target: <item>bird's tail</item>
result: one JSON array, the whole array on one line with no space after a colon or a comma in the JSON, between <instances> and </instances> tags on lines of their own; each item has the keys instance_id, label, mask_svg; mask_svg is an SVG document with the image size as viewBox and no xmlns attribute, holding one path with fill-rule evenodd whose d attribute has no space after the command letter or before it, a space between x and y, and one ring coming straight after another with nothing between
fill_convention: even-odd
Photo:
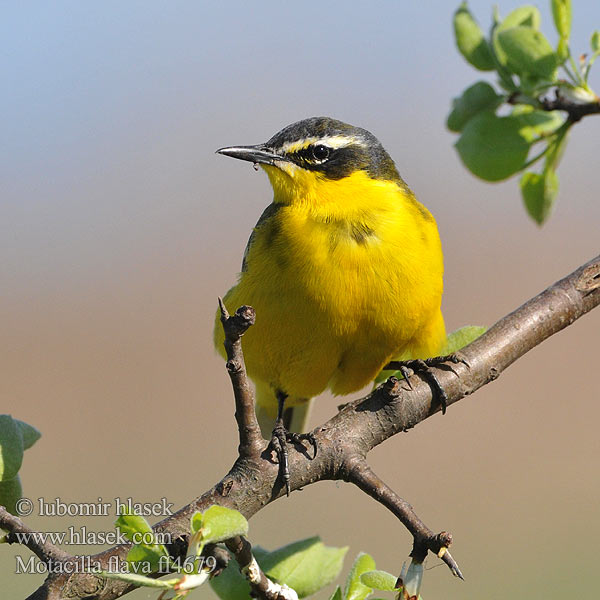
<instances>
[{"instance_id":1,"label":"bird's tail","mask_svg":"<svg viewBox=\"0 0 600 600\"><path fill-rule=\"evenodd\" d=\"M269 387L260 385L256 385L256 413L263 437L270 440L277 414L277 402L273 390ZM301 433L305 431L312 403L311 399L307 399L287 398L284 413L284 426L291 432Z\"/></svg>"}]
</instances>

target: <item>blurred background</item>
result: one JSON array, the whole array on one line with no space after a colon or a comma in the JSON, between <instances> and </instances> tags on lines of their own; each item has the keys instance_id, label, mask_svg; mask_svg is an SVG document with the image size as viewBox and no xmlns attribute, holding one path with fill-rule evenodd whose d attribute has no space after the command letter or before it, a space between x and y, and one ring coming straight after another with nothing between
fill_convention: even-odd
<instances>
[{"instance_id":1,"label":"blurred background","mask_svg":"<svg viewBox=\"0 0 600 600\"><path fill-rule=\"evenodd\" d=\"M27 453L21 473L26 497L77 503L132 497L139 502L169 501L178 509L218 481L235 460L237 444L232 395L222 360L214 352L211 339L216 300L235 282L247 236L272 195L265 174L213 152L224 145L260 143L287 124L312 115L329 115L369 129L382 141L410 186L435 215L443 241L446 265L444 311L449 331L466 324L489 325L592 257L599 251L598 150L600 119L591 117L575 128L560 169L560 198L549 223L540 229L524 213L516 181L493 185L474 179L461 165L444 124L452 98L482 75L467 66L454 47L451 22L456 2L116 2L6 3L1 23L2 117L0 227L0 409L41 429L44 437ZM597 374L600 313L598 309L521 359L497 381L439 415L378 447L369 457L375 470L412 505L431 528L454 532L453 550L467 581L456 580L431 557L421 594L427 599L532 597L589 598L597 596L597 540L600 535L599 403ZM344 575L358 551L371 552L380 568L397 574L411 547L410 536L390 514L350 484L317 483L260 511L250 522L250 541L271 549L318 532L328 545L349 546ZM16 556L30 557L28 549L0 547L0 574L5 597L23 598L44 581L41 575L15 575ZM572 38L575 55L588 50L590 33L600 24L600 6L596 0L575 0ZM115 515L84 519L31 516L27 524L47 532L85 524L90 531L111 531ZM333 415L337 401L325 395L312 415L313 427ZM469 3L485 30L491 22L491 0ZM548 2L542 1L543 31L556 43ZM70 552L97 552L104 547L67 547ZM519 2L500 0L504 16ZM154 598L157 593L140 590L131 598ZM599 91L600 77L592 71L591 84ZM208 587L196 595L210 598Z\"/></svg>"}]
</instances>

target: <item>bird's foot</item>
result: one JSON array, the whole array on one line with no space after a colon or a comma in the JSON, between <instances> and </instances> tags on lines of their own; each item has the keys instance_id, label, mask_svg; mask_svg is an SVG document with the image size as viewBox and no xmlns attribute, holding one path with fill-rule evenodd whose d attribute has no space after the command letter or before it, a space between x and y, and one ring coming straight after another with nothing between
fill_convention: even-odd
<instances>
[{"instance_id":1,"label":"bird's foot","mask_svg":"<svg viewBox=\"0 0 600 600\"><path fill-rule=\"evenodd\" d=\"M288 431L285 427L282 422L278 421L273 429L272 436L267 451L276 453L278 462L280 466L279 470L285 486L287 496L290 496L290 478L288 452L287 443L301 446L305 449L303 441L309 441L313 449L313 460L317 454L317 442L315 436L311 433L303 433L301 434Z\"/></svg>"},{"instance_id":2,"label":"bird's foot","mask_svg":"<svg viewBox=\"0 0 600 600\"><path fill-rule=\"evenodd\" d=\"M411 389L410 376L415 373L420 373L427 379L431 386L434 394L441 406L442 414L445 414L447 408L448 398L447 394L443 387L435 375L430 369L430 367L438 367L447 362L455 364L464 363L467 367L469 366L465 359L456 354L450 354L450 355L434 357L425 359L419 359L400 361L393 361L386 365L386 370L391 369L399 370Z\"/></svg>"}]
</instances>

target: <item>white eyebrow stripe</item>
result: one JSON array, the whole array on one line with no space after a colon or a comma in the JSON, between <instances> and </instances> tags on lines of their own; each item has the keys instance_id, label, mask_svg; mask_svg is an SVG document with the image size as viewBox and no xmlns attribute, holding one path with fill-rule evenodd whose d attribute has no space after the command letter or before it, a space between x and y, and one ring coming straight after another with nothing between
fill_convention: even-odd
<instances>
[{"instance_id":1,"label":"white eyebrow stripe","mask_svg":"<svg viewBox=\"0 0 600 600\"><path fill-rule=\"evenodd\" d=\"M330 136L316 137L305 138L291 142L284 143L280 150L283 153L292 153L305 148L310 145L317 144L322 144L330 148L335 149L346 147L350 145L358 145L364 147L366 146L365 142L361 139L355 136L335 135Z\"/></svg>"}]
</instances>

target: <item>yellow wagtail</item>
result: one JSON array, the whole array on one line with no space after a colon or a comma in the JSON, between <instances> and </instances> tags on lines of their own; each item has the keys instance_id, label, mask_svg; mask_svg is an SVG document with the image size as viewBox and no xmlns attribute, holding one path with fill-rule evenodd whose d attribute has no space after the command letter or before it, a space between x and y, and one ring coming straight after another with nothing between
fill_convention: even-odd
<instances>
[{"instance_id":1,"label":"yellow wagtail","mask_svg":"<svg viewBox=\"0 0 600 600\"><path fill-rule=\"evenodd\" d=\"M328 388L340 396L366 386L392 358L415 359L437 356L446 337L441 307L443 284L443 256L436 223L432 215L417 199L400 176L390 156L370 132L328 117L314 117L289 125L263 144L222 148L216 152L258 164L266 171L274 192L273 202L263 211L248 241L238 282L223 298L229 312L247 303L256 309L256 322L241 340L248 373L256 385L257 412L263 431L275 423L270 448L276 451L289 494L286 442L308 439L317 449L312 435L289 433L302 430L310 399ZM222 328L218 316L215 331L215 346L224 355Z\"/></svg>"}]
</instances>

